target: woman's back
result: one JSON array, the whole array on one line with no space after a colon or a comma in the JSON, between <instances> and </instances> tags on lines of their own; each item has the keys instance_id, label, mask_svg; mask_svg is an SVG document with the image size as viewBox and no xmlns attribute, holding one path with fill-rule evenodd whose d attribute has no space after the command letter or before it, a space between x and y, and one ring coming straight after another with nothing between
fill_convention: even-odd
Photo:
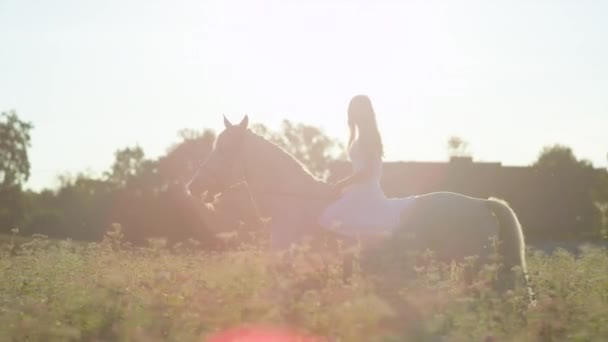
<instances>
[{"instance_id":1,"label":"woman's back","mask_svg":"<svg viewBox=\"0 0 608 342\"><path fill-rule=\"evenodd\" d=\"M349 149L348 153L353 167L353 172L357 173L363 170L368 167L372 168L370 176L365 183L374 184L379 186L382 175L382 160L380 156L371 156L364 150L364 146L361 144L360 139L356 139L352 144Z\"/></svg>"}]
</instances>

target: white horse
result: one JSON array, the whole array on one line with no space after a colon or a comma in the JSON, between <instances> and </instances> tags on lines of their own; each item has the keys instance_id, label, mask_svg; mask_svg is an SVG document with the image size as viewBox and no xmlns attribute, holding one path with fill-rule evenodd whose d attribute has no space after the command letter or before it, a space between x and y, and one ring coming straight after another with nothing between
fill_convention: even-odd
<instances>
[{"instance_id":1,"label":"white horse","mask_svg":"<svg viewBox=\"0 0 608 342\"><path fill-rule=\"evenodd\" d=\"M284 150L248 129L248 120L246 116L240 124L234 126L224 117L225 129L217 138L213 151L189 184L190 193L197 194L205 192L217 193L238 182L246 182L247 196L253 200L260 215L270 218L271 244L274 249L283 249L307 236L321 231L318 221L321 214L334 198L331 186L313 176L300 163ZM507 270L517 265L527 275L524 237L518 218L506 202L495 198L481 199L448 192L437 192L417 196L412 205L408 206L402 214L400 225L388 239L404 232L412 237L413 243L404 248L432 249L443 260L452 260L474 255L485 257L492 253L491 237L499 237L498 251Z\"/></svg>"}]
</instances>

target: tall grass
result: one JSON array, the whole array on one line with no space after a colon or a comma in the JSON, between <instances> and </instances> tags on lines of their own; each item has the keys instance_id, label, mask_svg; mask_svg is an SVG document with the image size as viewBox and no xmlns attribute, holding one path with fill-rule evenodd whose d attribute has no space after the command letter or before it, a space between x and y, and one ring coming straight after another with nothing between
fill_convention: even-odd
<instances>
[{"instance_id":1,"label":"tall grass","mask_svg":"<svg viewBox=\"0 0 608 342\"><path fill-rule=\"evenodd\" d=\"M302 245L280 255L271 254L257 246L245 246L229 252L201 252L193 241L175 246L166 246L164 240L151 240L147 248L132 247L122 241L120 231L113 231L100 243L77 243L69 241L51 241L39 236L18 245L10 241L0 246L0 341L200 341L220 330L245 324L287 326L336 341L520 341L603 340L608 338L608 252L604 249L585 248L577 258L560 249L552 255L531 251L528 262L538 300L536 307L529 306L525 287L520 284L510 291L498 293L491 286L499 265L491 264L478 269L474 268L475 258L448 264L438 262L429 251L401 263L371 262L369 256L355 256L347 272L341 255L319 255Z\"/></svg>"}]
</instances>

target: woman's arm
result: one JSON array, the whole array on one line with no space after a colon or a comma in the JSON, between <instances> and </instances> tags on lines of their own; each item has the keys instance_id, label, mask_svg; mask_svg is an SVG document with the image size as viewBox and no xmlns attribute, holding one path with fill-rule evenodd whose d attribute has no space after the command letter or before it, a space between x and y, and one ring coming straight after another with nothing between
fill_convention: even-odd
<instances>
[{"instance_id":1,"label":"woman's arm","mask_svg":"<svg viewBox=\"0 0 608 342\"><path fill-rule=\"evenodd\" d=\"M366 163L366 166L361 170L335 183L334 186L337 191L341 191L345 188L349 186L354 184L363 183L372 176L372 163Z\"/></svg>"}]
</instances>

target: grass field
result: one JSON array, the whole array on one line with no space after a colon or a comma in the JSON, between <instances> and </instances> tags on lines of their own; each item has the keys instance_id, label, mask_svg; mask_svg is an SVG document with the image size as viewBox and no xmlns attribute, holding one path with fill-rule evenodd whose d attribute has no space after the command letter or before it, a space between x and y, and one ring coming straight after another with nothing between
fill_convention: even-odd
<instances>
[{"instance_id":1,"label":"grass field","mask_svg":"<svg viewBox=\"0 0 608 342\"><path fill-rule=\"evenodd\" d=\"M167 247L162 240L151 241L148 248L135 248L122 243L119 232L114 232L103 243L78 243L40 238L21 240L18 246L5 237L0 249L0 341L201 341L218 330L249 324L290 327L335 341L595 341L608 339L608 252L601 248L586 248L577 258L562 249L550 255L531 251L528 262L538 299L537 305L530 308L523 285L503 294L495 293L489 285L496 274L497 265L489 265L480 270L472 283L463 282L463 274L474 258L459 264L442 264L435 261L431 253L425 253L398 268L378 267L366 272L366 258L355 259L353 273L346 279L340 258L320 257L303 247L294 249L279 258L255 246L219 253L202 253L189 244Z\"/></svg>"}]
</instances>

